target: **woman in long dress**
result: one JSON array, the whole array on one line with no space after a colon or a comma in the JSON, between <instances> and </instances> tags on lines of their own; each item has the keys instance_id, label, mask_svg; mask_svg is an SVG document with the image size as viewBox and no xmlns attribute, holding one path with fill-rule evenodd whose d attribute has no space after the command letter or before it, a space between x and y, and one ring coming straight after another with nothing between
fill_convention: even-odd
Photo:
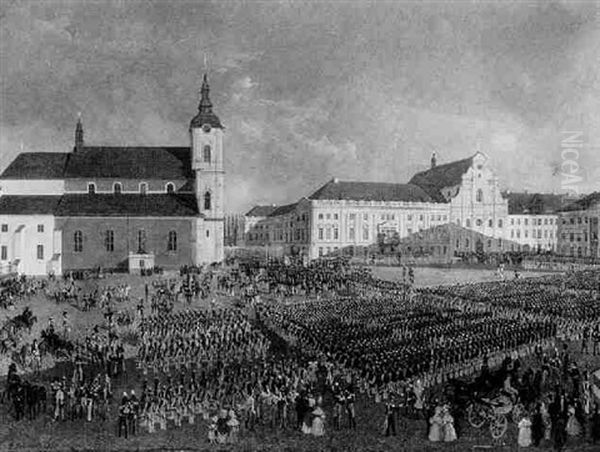
<instances>
[{"instance_id":1,"label":"woman in long dress","mask_svg":"<svg viewBox=\"0 0 600 452\"><path fill-rule=\"evenodd\" d=\"M525 417L519 421L518 426L519 431L518 436L518 445L521 447L529 447L532 443L532 431L531 429L532 423L528 417Z\"/></svg>"},{"instance_id":2,"label":"woman in long dress","mask_svg":"<svg viewBox=\"0 0 600 452\"><path fill-rule=\"evenodd\" d=\"M452 442L457 440L457 436L456 431L454 427L454 419L451 415L448 406L444 406L442 411L442 415L443 435L444 442Z\"/></svg>"},{"instance_id":3,"label":"woman in long dress","mask_svg":"<svg viewBox=\"0 0 600 452\"><path fill-rule=\"evenodd\" d=\"M442 407L438 405L435 409L434 415L430 419L430 428L428 437L429 441L436 442L442 441L443 432L442 429Z\"/></svg>"},{"instance_id":4,"label":"woman in long dress","mask_svg":"<svg viewBox=\"0 0 600 452\"><path fill-rule=\"evenodd\" d=\"M240 423L237 418L234 410L230 408L229 413L229 420L227 421L227 425L229 428L229 443L236 443L238 435Z\"/></svg>"},{"instance_id":5,"label":"woman in long dress","mask_svg":"<svg viewBox=\"0 0 600 452\"><path fill-rule=\"evenodd\" d=\"M317 436L322 436L325 434L324 427L324 422L325 414L321 407L317 405L315 409L312 411L313 419L312 423L311 430L312 435Z\"/></svg>"},{"instance_id":6,"label":"woman in long dress","mask_svg":"<svg viewBox=\"0 0 600 452\"><path fill-rule=\"evenodd\" d=\"M569 406L568 411L568 419L566 429L568 435L573 436L578 436L582 433L582 428L580 424L575 415L575 409L573 406Z\"/></svg>"}]
</instances>

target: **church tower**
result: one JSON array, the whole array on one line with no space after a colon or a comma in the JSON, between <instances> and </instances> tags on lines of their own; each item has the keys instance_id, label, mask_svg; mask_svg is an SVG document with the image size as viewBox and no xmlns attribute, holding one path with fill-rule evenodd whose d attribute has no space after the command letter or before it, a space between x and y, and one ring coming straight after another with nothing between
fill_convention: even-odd
<instances>
[{"instance_id":1,"label":"church tower","mask_svg":"<svg viewBox=\"0 0 600 452\"><path fill-rule=\"evenodd\" d=\"M218 117L214 114L209 96L210 87L205 73L201 89L201 97L197 115L192 120L190 124L192 169L195 174L195 193L197 201L199 214L195 228L195 249L194 260L196 265L204 263L221 262L224 258L224 184L223 127Z\"/></svg>"}]
</instances>

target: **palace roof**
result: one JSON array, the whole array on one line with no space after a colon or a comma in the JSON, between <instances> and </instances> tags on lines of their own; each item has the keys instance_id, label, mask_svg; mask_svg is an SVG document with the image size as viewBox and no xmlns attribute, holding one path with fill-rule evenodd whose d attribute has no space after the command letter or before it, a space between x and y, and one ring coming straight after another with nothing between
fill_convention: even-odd
<instances>
[{"instance_id":1,"label":"palace roof","mask_svg":"<svg viewBox=\"0 0 600 452\"><path fill-rule=\"evenodd\" d=\"M292 203L294 204L289 204L277 207L269 216L272 217L283 215L284 215L290 212L294 211L298 203Z\"/></svg>"},{"instance_id":2,"label":"palace roof","mask_svg":"<svg viewBox=\"0 0 600 452\"><path fill-rule=\"evenodd\" d=\"M539 193L518 193L506 192L502 195L508 202L508 213L512 215L527 214L548 214L557 212L563 204L564 195Z\"/></svg>"},{"instance_id":3,"label":"palace roof","mask_svg":"<svg viewBox=\"0 0 600 452\"><path fill-rule=\"evenodd\" d=\"M266 217L270 215L276 210L278 206L274 205L258 205L256 206L255 206L249 211L245 214L245 216L254 217Z\"/></svg>"},{"instance_id":4,"label":"palace roof","mask_svg":"<svg viewBox=\"0 0 600 452\"><path fill-rule=\"evenodd\" d=\"M368 182L338 181L335 179L327 183L312 194L308 199L315 200L342 200L391 202L395 201L414 202L432 202L433 198L419 186L412 184L402 184L390 183Z\"/></svg>"},{"instance_id":5,"label":"palace roof","mask_svg":"<svg viewBox=\"0 0 600 452\"><path fill-rule=\"evenodd\" d=\"M587 210L596 205L600 204L600 192L594 192L581 198L565 206L561 211Z\"/></svg>"}]
</instances>

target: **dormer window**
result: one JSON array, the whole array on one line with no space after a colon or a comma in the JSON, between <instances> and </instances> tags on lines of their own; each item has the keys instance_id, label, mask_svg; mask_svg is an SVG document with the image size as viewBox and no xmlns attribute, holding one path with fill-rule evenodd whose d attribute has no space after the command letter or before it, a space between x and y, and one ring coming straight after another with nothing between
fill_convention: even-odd
<instances>
[{"instance_id":1,"label":"dormer window","mask_svg":"<svg viewBox=\"0 0 600 452\"><path fill-rule=\"evenodd\" d=\"M113 184L113 190L114 194L121 194L122 190L122 184L119 182L117 182Z\"/></svg>"},{"instance_id":2,"label":"dormer window","mask_svg":"<svg viewBox=\"0 0 600 452\"><path fill-rule=\"evenodd\" d=\"M139 186L140 194L145 195L147 192L147 184L144 182L143 182L139 184Z\"/></svg>"},{"instance_id":3,"label":"dormer window","mask_svg":"<svg viewBox=\"0 0 600 452\"><path fill-rule=\"evenodd\" d=\"M96 187L95 183L88 183L88 194L95 194L96 192Z\"/></svg>"},{"instance_id":4,"label":"dormer window","mask_svg":"<svg viewBox=\"0 0 600 452\"><path fill-rule=\"evenodd\" d=\"M166 184L166 191L169 195L170 194L174 193L175 189L174 184L170 182Z\"/></svg>"},{"instance_id":5,"label":"dormer window","mask_svg":"<svg viewBox=\"0 0 600 452\"><path fill-rule=\"evenodd\" d=\"M203 161L206 163L211 163L211 146L207 144L203 148Z\"/></svg>"}]
</instances>

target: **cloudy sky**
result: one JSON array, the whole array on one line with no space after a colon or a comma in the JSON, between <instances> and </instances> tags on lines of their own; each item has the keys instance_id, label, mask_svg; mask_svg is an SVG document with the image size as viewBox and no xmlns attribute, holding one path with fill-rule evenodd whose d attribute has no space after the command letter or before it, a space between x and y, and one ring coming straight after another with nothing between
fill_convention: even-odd
<instances>
[{"instance_id":1,"label":"cloudy sky","mask_svg":"<svg viewBox=\"0 0 600 452\"><path fill-rule=\"evenodd\" d=\"M196 112L205 53L208 57L212 101L226 128L227 196L229 211L242 211L255 203L289 203L309 194L332 177L348 180L406 182L415 171L426 168L432 151L437 151L439 164L468 156L478 148L487 153L495 165L504 189L561 192L561 142L564 131L582 131L578 189L588 191L600 188L600 2L504 2L281 1L150 2L122 1L0 1L0 171L21 151L67 151L72 148L74 127L78 111L83 115L87 143L121 145L188 145L187 124Z\"/></svg>"}]
</instances>

